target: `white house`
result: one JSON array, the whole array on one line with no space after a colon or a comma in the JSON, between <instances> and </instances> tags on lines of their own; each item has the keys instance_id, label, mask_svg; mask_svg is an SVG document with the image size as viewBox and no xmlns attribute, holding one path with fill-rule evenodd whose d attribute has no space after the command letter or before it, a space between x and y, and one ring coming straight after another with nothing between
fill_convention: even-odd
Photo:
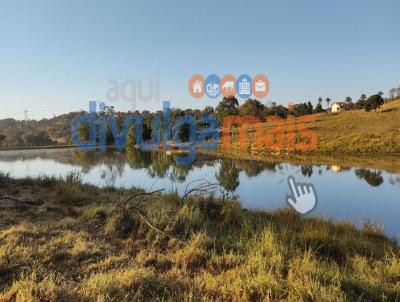
<instances>
[{"instance_id":1,"label":"white house","mask_svg":"<svg viewBox=\"0 0 400 302\"><path fill-rule=\"evenodd\" d=\"M335 102L331 107L331 111L333 112L337 112L344 111L349 109L349 104L346 102Z\"/></svg>"}]
</instances>

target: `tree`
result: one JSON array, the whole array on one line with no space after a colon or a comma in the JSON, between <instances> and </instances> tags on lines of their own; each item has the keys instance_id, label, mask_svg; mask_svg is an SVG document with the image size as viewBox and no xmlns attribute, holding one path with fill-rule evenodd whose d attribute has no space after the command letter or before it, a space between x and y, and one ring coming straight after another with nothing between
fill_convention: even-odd
<instances>
[{"instance_id":1,"label":"tree","mask_svg":"<svg viewBox=\"0 0 400 302\"><path fill-rule=\"evenodd\" d=\"M392 99L394 99L396 95L396 90L397 89L394 88L390 89L389 94Z\"/></svg>"},{"instance_id":2,"label":"tree","mask_svg":"<svg viewBox=\"0 0 400 302\"><path fill-rule=\"evenodd\" d=\"M204 110L202 112L203 116L204 115L214 114L214 108L211 106L206 106Z\"/></svg>"},{"instance_id":3,"label":"tree","mask_svg":"<svg viewBox=\"0 0 400 302\"><path fill-rule=\"evenodd\" d=\"M352 102L352 98L349 96L348 97L347 96L345 100L347 103L351 103Z\"/></svg>"},{"instance_id":4,"label":"tree","mask_svg":"<svg viewBox=\"0 0 400 302\"><path fill-rule=\"evenodd\" d=\"M114 106L105 106L104 111L105 115L108 115L113 116L115 113Z\"/></svg>"},{"instance_id":5,"label":"tree","mask_svg":"<svg viewBox=\"0 0 400 302\"><path fill-rule=\"evenodd\" d=\"M25 146L46 146L53 145L57 142L52 141L49 136L49 134L45 131L39 131L39 133L35 134L29 134L25 136Z\"/></svg>"},{"instance_id":6,"label":"tree","mask_svg":"<svg viewBox=\"0 0 400 302\"><path fill-rule=\"evenodd\" d=\"M366 96L365 94L362 94L357 102L355 103L354 108L357 109L361 109L365 108L366 102L367 97Z\"/></svg>"},{"instance_id":7,"label":"tree","mask_svg":"<svg viewBox=\"0 0 400 302\"><path fill-rule=\"evenodd\" d=\"M85 142L89 141L89 125L86 123L82 123L79 127L78 131L80 139Z\"/></svg>"},{"instance_id":8,"label":"tree","mask_svg":"<svg viewBox=\"0 0 400 302\"><path fill-rule=\"evenodd\" d=\"M216 115L219 121L220 125L222 125L223 121L226 116L233 115L238 115L238 108L239 104L237 99L235 97L231 96L229 97L224 97L222 101L220 102L216 108Z\"/></svg>"},{"instance_id":9,"label":"tree","mask_svg":"<svg viewBox=\"0 0 400 302\"><path fill-rule=\"evenodd\" d=\"M308 115L313 113L313 107L310 101L309 103L305 103L295 104L291 113L295 116L297 117L300 116Z\"/></svg>"},{"instance_id":10,"label":"tree","mask_svg":"<svg viewBox=\"0 0 400 302\"><path fill-rule=\"evenodd\" d=\"M313 112L313 106L310 101L307 103L307 112L308 114L312 114Z\"/></svg>"},{"instance_id":11,"label":"tree","mask_svg":"<svg viewBox=\"0 0 400 302\"><path fill-rule=\"evenodd\" d=\"M326 98L325 100L327 104L327 107L329 107L329 102L330 104L331 100L330 98Z\"/></svg>"},{"instance_id":12,"label":"tree","mask_svg":"<svg viewBox=\"0 0 400 302\"><path fill-rule=\"evenodd\" d=\"M264 119L264 105L259 101L255 99L248 99L243 105L239 106L238 110L238 114L241 116L249 116L247 115L255 116L262 120Z\"/></svg>"},{"instance_id":13,"label":"tree","mask_svg":"<svg viewBox=\"0 0 400 302\"><path fill-rule=\"evenodd\" d=\"M315 112L319 113L322 112L323 112L323 110L321 102L318 102L317 106L316 104Z\"/></svg>"},{"instance_id":14,"label":"tree","mask_svg":"<svg viewBox=\"0 0 400 302\"><path fill-rule=\"evenodd\" d=\"M287 118L288 113L288 109L285 107L281 105L276 105L278 106L266 107L264 109L264 116L278 116L282 118Z\"/></svg>"},{"instance_id":15,"label":"tree","mask_svg":"<svg viewBox=\"0 0 400 302\"><path fill-rule=\"evenodd\" d=\"M372 111L370 110L375 110L381 106L384 102L384 100L381 95L377 94L369 97L365 103L364 108L367 112Z\"/></svg>"},{"instance_id":16,"label":"tree","mask_svg":"<svg viewBox=\"0 0 400 302\"><path fill-rule=\"evenodd\" d=\"M381 96L383 96L385 94L381 91L380 90L377 94Z\"/></svg>"}]
</instances>

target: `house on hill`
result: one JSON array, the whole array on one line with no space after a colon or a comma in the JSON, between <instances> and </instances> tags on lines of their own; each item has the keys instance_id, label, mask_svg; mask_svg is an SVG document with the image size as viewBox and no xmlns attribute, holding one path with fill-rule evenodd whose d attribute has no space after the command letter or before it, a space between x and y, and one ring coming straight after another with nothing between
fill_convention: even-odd
<instances>
[{"instance_id":1,"label":"house on hill","mask_svg":"<svg viewBox=\"0 0 400 302\"><path fill-rule=\"evenodd\" d=\"M331 107L331 111L333 112L337 112L349 110L350 108L349 104L346 102L335 102Z\"/></svg>"}]
</instances>

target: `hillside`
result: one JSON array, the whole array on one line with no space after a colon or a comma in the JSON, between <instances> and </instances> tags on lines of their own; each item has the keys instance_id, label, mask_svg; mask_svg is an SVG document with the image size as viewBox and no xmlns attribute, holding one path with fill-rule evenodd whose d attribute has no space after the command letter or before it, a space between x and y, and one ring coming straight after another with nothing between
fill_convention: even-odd
<instances>
[{"instance_id":1,"label":"hillside","mask_svg":"<svg viewBox=\"0 0 400 302\"><path fill-rule=\"evenodd\" d=\"M362 110L354 110L336 113L327 112L314 114L315 122L307 124L307 128L316 133L318 140L317 148L312 153L329 155L348 154L400 154L400 99L385 104L376 111L366 112ZM70 143L70 125L78 113L69 113L54 118L37 121L17 121L13 119L0 120L0 148L6 148L40 146L59 144L64 145ZM239 153L251 153L261 156L270 153L270 150L263 149L257 152L251 148L246 152L240 150L234 141L232 155ZM283 148L280 153L287 153L287 149ZM250 140L255 140L250 130ZM264 124L266 130L272 126ZM1 140L2 135L6 136L5 140Z\"/></svg>"},{"instance_id":2,"label":"hillside","mask_svg":"<svg viewBox=\"0 0 400 302\"><path fill-rule=\"evenodd\" d=\"M343 153L347 154L364 153L400 153L400 100L387 103L375 112L366 112L363 110L355 110L337 113L338 114L317 114L315 123L310 124L308 128L317 134L319 143L316 152L322 154Z\"/></svg>"},{"instance_id":3,"label":"hillside","mask_svg":"<svg viewBox=\"0 0 400 302\"><path fill-rule=\"evenodd\" d=\"M22 121L11 119L6 119L0 120L0 136L5 136L5 139L0 140L0 148L18 148L36 146L46 146L58 144L65 144L69 143L70 131L71 123L72 121L78 113L69 113L49 119L43 119L39 121L34 120Z\"/></svg>"},{"instance_id":4,"label":"hillside","mask_svg":"<svg viewBox=\"0 0 400 302\"><path fill-rule=\"evenodd\" d=\"M385 104L379 109L375 111L367 112L363 110L354 110L335 113L325 112L312 115L315 121L305 123L307 129L315 133L318 139L316 146L312 151L302 152L298 150L289 150L288 145L289 134L294 132L288 129L295 125L296 130L295 133L296 146L300 143L311 143L305 137L299 134L298 129L299 125L304 117L293 118L289 121L284 119L283 124L279 131L276 123L263 123L261 124L264 129L264 136L269 131L274 132L279 137L284 137L282 144L279 144L279 147L272 150L265 147L257 150L255 144L255 135L254 128L249 127L248 132L248 143L246 149L240 149L238 141L237 129L233 128L234 133L229 151L229 157L242 158L248 158L249 155L258 159L268 158L272 154L290 155L305 153L309 154L330 155L340 156L345 155L357 155L361 154L370 155L378 154L385 155L392 155L400 153L400 100L396 100ZM214 154L225 156L226 152L220 143L219 149L213 152ZM274 138L274 143L280 138ZM211 152L203 152L209 154Z\"/></svg>"}]
</instances>

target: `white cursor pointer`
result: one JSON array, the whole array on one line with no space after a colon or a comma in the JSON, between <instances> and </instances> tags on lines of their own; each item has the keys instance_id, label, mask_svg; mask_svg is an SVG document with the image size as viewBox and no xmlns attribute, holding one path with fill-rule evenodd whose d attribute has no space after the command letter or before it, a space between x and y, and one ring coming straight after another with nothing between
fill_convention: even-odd
<instances>
[{"instance_id":1,"label":"white cursor pointer","mask_svg":"<svg viewBox=\"0 0 400 302\"><path fill-rule=\"evenodd\" d=\"M291 193L292 194L287 196L287 202L294 210L300 214L304 215L309 213L316 208L318 198L313 185L305 183L296 183L294 176L289 176L287 180Z\"/></svg>"}]
</instances>

